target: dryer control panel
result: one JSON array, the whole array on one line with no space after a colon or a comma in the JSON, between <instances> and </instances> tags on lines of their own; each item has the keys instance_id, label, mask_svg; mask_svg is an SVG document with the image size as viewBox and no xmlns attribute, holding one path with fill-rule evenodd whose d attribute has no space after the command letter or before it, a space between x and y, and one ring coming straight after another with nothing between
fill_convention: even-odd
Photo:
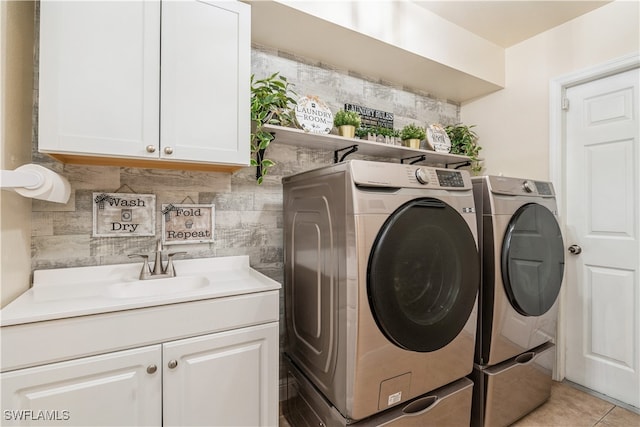
<instances>
[{"instance_id":1,"label":"dryer control panel","mask_svg":"<svg viewBox=\"0 0 640 427\"><path fill-rule=\"evenodd\" d=\"M518 196L555 197L555 191L551 182L500 176L489 176L482 178L487 180L491 192L497 194Z\"/></svg>"}]
</instances>

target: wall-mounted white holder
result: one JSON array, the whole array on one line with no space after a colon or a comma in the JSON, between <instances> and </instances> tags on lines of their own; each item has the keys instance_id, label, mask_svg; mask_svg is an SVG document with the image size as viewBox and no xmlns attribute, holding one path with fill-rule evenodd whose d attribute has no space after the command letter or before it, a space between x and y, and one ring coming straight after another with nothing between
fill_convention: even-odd
<instances>
[{"instance_id":1,"label":"wall-mounted white holder","mask_svg":"<svg viewBox=\"0 0 640 427\"><path fill-rule=\"evenodd\" d=\"M42 166L35 164L28 164L18 167L14 171L0 170L0 187L3 189L11 189L25 197L33 198L60 203L66 203L70 196L70 185L66 178Z\"/></svg>"}]
</instances>

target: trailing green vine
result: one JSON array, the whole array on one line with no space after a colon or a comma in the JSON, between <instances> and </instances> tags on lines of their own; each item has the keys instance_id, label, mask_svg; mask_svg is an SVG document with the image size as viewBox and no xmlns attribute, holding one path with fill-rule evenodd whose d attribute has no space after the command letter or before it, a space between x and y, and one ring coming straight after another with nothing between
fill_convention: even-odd
<instances>
[{"instance_id":1,"label":"trailing green vine","mask_svg":"<svg viewBox=\"0 0 640 427\"><path fill-rule=\"evenodd\" d=\"M261 185L270 167L274 166L275 162L264 157L265 151L274 137L271 133L263 129L263 124L270 124L284 126L289 126L296 123L295 114L295 108L297 101L293 98L296 94L291 88L292 84L288 82L287 78L277 72L265 78L256 80L255 75L251 75L251 119L255 128L251 134L251 165L257 167L257 182Z\"/></svg>"}]
</instances>

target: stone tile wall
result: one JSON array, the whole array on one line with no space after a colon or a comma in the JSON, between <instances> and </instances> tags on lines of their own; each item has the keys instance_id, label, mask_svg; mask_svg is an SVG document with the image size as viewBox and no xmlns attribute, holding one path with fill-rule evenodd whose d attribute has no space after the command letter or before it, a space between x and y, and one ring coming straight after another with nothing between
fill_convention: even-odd
<instances>
[{"instance_id":1,"label":"stone tile wall","mask_svg":"<svg viewBox=\"0 0 640 427\"><path fill-rule=\"evenodd\" d=\"M232 174L137 168L65 165L37 152L37 104L36 100L33 160L59 172L70 180L72 191L70 202L62 205L34 200L32 211L32 270L41 269L131 262L128 253L153 252L156 237L92 238L92 192L114 192L126 185L135 192L156 194L157 201L157 236L161 235L161 203L182 203L187 196L196 203L215 203L215 241L209 244L181 245L179 250L186 250L190 258L249 254L251 266L283 284L283 252L282 177L332 163L334 153L273 143L268 149L268 157L277 163L260 187L255 182L255 168L244 168ZM456 123L459 118L459 106L381 82L370 81L364 76L351 75L347 70L332 69L328 66L255 46L252 51L252 71L259 79L278 71L289 79L298 95L318 95L335 112L346 102L358 104L395 113L397 128L412 122L423 124L439 122L445 124Z\"/></svg>"},{"instance_id":2,"label":"stone tile wall","mask_svg":"<svg viewBox=\"0 0 640 427\"><path fill-rule=\"evenodd\" d=\"M69 179L72 189L70 201L65 205L33 200L32 269L36 269L129 262L128 253L154 249L155 237L92 238L92 208L91 193L100 191L114 192L121 188L126 191L157 194L157 216L163 203L180 203L188 197L196 203L215 203L215 242L210 244L185 245L190 257L222 256L248 254L254 267L277 280L282 281L282 177L329 164L333 161L331 152L281 145L275 142L267 149L268 157L276 162L261 186L255 184L255 168L244 168L232 174L225 173L95 166L65 165L37 152L37 126L35 126L33 161L56 170ZM397 128L413 121L422 125L429 123L456 123L459 117L459 106L387 84L352 75L348 72L260 47L255 45L252 51L252 73L261 78L278 71L292 82L298 95L317 94L335 113L346 101L394 113ZM160 235L161 223L158 219L156 232ZM37 106L33 123L37 123ZM37 102L37 89L34 98Z\"/></svg>"}]
</instances>

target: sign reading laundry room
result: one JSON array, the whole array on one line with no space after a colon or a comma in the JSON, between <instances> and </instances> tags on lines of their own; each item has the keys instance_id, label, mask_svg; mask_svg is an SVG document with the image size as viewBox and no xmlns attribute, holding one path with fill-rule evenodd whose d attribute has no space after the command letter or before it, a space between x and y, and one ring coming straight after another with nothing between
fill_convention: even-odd
<instances>
[{"instance_id":1,"label":"sign reading laundry room","mask_svg":"<svg viewBox=\"0 0 640 427\"><path fill-rule=\"evenodd\" d=\"M198 243L213 242L214 226L214 214L215 210L214 205L198 204L162 204L162 237L163 243L168 244Z\"/></svg>"},{"instance_id":2,"label":"sign reading laundry room","mask_svg":"<svg viewBox=\"0 0 640 427\"><path fill-rule=\"evenodd\" d=\"M312 96L304 96L298 99L295 109L296 118L303 129L307 132L324 134L328 134L331 130L333 126L333 114L327 105L320 99L316 96Z\"/></svg>"},{"instance_id":3,"label":"sign reading laundry room","mask_svg":"<svg viewBox=\"0 0 640 427\"><path fill-rule=\"evenodd\" d=\"M155 236L155 224L156 198L155 194L117 193L93 193L93 237L149 236Z\"/></svg>"}]
</instances>

